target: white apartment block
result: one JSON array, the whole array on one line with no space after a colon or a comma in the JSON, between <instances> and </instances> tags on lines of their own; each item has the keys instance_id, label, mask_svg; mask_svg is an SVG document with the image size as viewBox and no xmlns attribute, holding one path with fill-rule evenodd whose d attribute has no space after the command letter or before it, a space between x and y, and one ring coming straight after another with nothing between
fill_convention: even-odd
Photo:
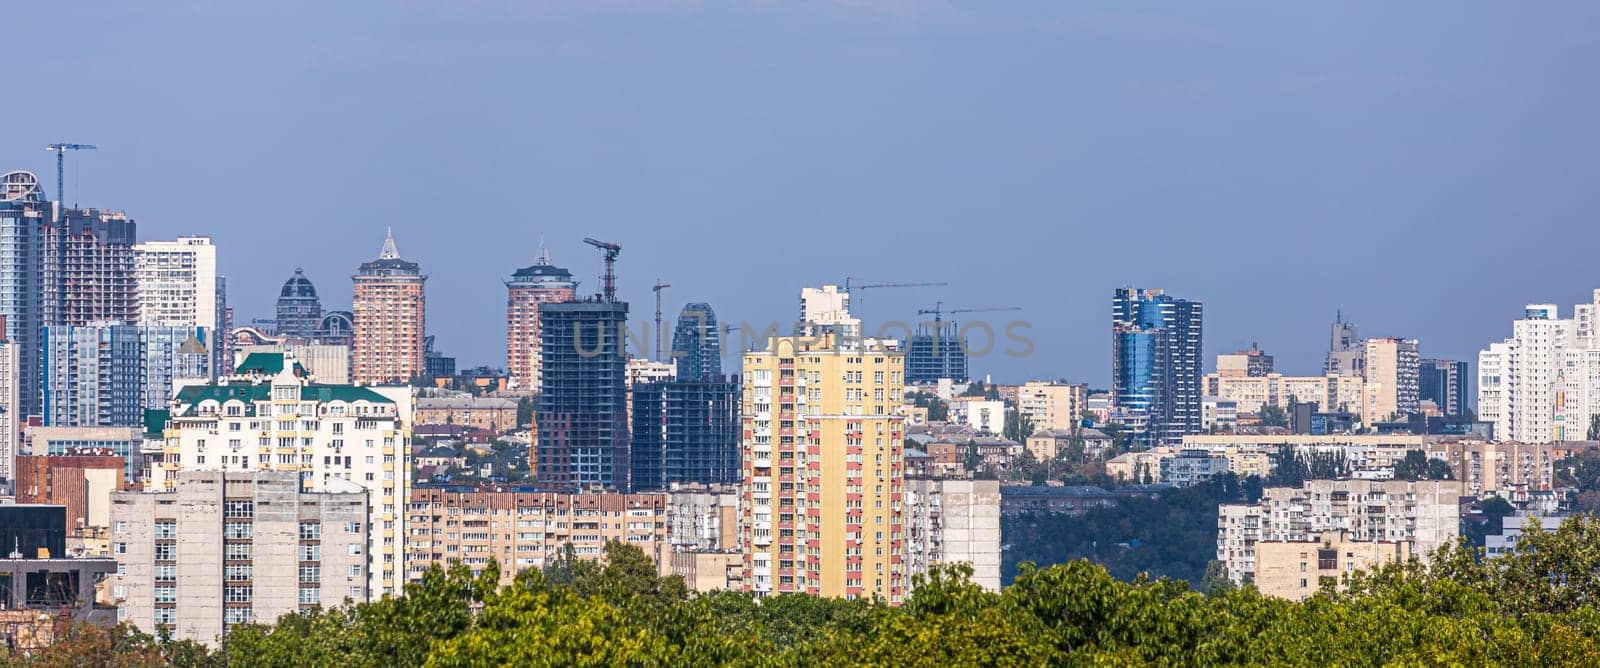
<instances>
[{"instance_id":1,"label":"white apartment block","mask_svg":"<svg viewBox=\"0 0 1600 668\"><path fill-rule=\"evenodd\" d=\"M1600 305L1600 290L1595 291L1595 303L1576 307L1577 319L1561 319L1558 307L1552 304L1529 304L1525 309L1523 318L1513 322L1513 337L1491 344L1479 354L1478 418L1493 423L1495 439L1532 443L1586 439L1590 416L1600 412L1600 343L1595 334L1595 317Z\"/></svg>"},{"instance_id":2,"label":"white apartment block","mask_svg":"<svg viewBox=\"0 0 1600 668\"><path fill-rule=\"evenodd\" d=\"M134 248L139 324L168 326L205 327L213 339L204 342L212 354L212 373L221 373L221 367L228 362L222 358L221 339L227 335L224 319L225 301L217 271L216 249L209 236L182 236L174 241L152 241L135 244Z\"/></svg>"},{"instance_id":3,"label":"white apartment block","mask_svg":"<svg viewBox=\"0 0 1600 668\"><path fill-rule=\"evenodd\" d=\"M109 586L118 606L118 618L154 635L165 631L178 640L191 640L215 646L232 625L251 622L272 623L285 614L367 600L367 493L357 485L331 480L322 492L306 492L294 472L242 471L187 471L176 474L180 484L170 492L113 492L111 516L112 555L119 564Z\"/></svg>"},{"instance_id":4,"label":"white apartment block","mask_svg":"<svg viewBox=\"0 0 1600 668\"><path fill-rule=\"evenodd\" d=\"M292 356L278 353L257 353L246 358L234 375L211 384L185 387L174 399L159 461L150 464L153 489L175 489L179 471L208 470L242 471L261 470L297 472L308 491L319 491L337 482L351 482L367 490L369 498L368 588L373 597L400 593L405 579L404 558L405 504L410 476L409 436L413 403L412 387L364 387L314 383L306 379L304 370Z\"/></svg>"},{"instance_id":5,"label":"white apartment block","mask_svg":"<svg viewBox=\"0 0 1600 668\"><path fill-rule=\"evenodd\" d=\"M926 573L936 564L966 563L973 568L972 582L990 591L1000 591L1001 552L1000 548L1001 494L999 481L926 478L907 478L905 523L907 571L908 576Z\"/></svg>"},{"instance_id":6,"label":"white apartment block","mask_svg":"<svg viewBox=\"0 0 1600 668\"><path fill-rule=\"evenodd\" d=\"M1003 400L967 399L958 398L949 402L949 422L965 425L989 434L1001 434L1005 427L1007 407Z\"/></svg>"},{"instance_id":7,"label":"white apartment block","mask_svg":"<svg viewBox=\"0 0 1600 668\"><path fill-rule=\"evenodd\" d=\"M1081 422L1088 390L1087 385L1028 381L1017 389L1017 409L1020 415L1027 418L1037 430L1056 429L1069 431Z\"/></svg>"},{"instance_id":8,"label":"white apartment block","mask_svg":"<svg viewBox=\"0 0 1600 668\"><path fill-rule=\"evenodd\" d=\"M1254 582L1257 572L1272 566L1258 561L1257 544L1269 542L1300 542L1308 544L1318 543L1326 532L1338 531L1354 541L1406 543L1408 552L1426 559L1440 546L1450 544L1459 534L1459 502L1463 490L1460 482L1438 481L1309 480L1300 487L1268 488L1258 504L1225 504L1219 507L1217 559L1225 564L1230 579L1237 583Z\"/></svg>"},{"instance_id":9,"label":"white apartment block","mask_svg":"<svg viewBox=\"0 0 1600 668\"><path fill-rule=\"evenodd\" d=\"M16 420L21 409L19 391L19 346L7 337L0 337L0 477L11 483L15 482L15 462L19 451L20 435L22 427Z\"/></svg>"}]
</instances>

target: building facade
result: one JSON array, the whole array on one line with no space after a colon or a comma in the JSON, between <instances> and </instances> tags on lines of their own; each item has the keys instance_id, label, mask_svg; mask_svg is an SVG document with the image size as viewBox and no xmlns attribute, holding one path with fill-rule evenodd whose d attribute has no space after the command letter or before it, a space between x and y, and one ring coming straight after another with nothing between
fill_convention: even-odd
<instances>
[{"instance_id":1,"label":"building facade","mask_svg":"<svg viewBox=\"0 0 1600 668\"><path fill-rule=\"evenodd\" d=\"M1420 362L1418 342L1414 339L1383 338L1364 340L1365 378L1366 388L1373 403L1369 420L1389 420L1393 417L1401 418L1420 412L1420 399L1419 384Z\"/></svg>"},{"instance_id":2,"label":"building facade","mask_svg":"<svg viewBox=\"0 0 1600 668\"><path fill-rule=\"evenodd\" d=\"M409 580L419 580L430 566L461 562L478 575L491 557L499 562L501 586L509 585L520 571L541 568L565 556L569 545L574 556L584 559L603 559L605 543L613 540L636 546L655 561L659 572L664 572L670 551L667 538L667 498L665 494L559 493L519 490L488 491L456 488L420 487L413 489L407 506L408 524L406 543Z\"/></svg>"},{"instance_id":3,"label":"building facade","mask_svg":"<svg viewBox=\"0 0 1600 668\"><path fill-rule=\"evenodd\" d=\"M18 360L16 382L18 401L14 409L20 418L39 414L42 406L41 389L40 335L42 324L43 272L43 228L52 220L53 208L32 172L13 171L0 175L0 315L6 319L8 340L17 346Z\"/></svg>"},{"instance_id":4,"label":"building facade","mask_svg":"<svg viewBox=\"0 0 1600 668\"><path fill-rule=\"evenodd\" d=\"M187 383L209 381L212 355L203 340L210 338L210 331L202 327L96 323L83 326L46 327L42 335L45 353L43 418L45 425L71 427L122 426L143 425L145 410L165 408L175 388Z\"/></svg>"},{"instance_id":5,"label":"building facade","mask_svg":"<svg viewBox=\"0 0 1600 668\"><path fill-rule=\"evenodd\" d=\"M1228 354L1218 354L1217 359L1217 374L1223 376L1235 376L1262 377L1274 372L1274 360L1272 356L1260 350L1256 343L1252 343L1251 348Z\"/></svg>"},{"instance_id":6,"label":"building facade","mask_svg":"<svg viewBox=\"0 0 1600 668\"><path fill-rule=\"evenodd\" d=\"M1175 298L1158 290L1120 288L1115 291L1112 306L1113 398L1117 409L1148 415L1147 427L1135 437L1144 445L1175 443L1186 435L1201 431L1201 358L1203 307L1200 302Z\"/></svg>"},{"instance_id":7,"label":"building facade","mask_svg":"<svg viewBox=\"0 0 1600 668\"><path fill-rule=\"evenodd\" d=\"M575 301L577 283L567 269L551 265L548 254L542 251L533 265L516 270L507 283L507 367L514 389L525 392L540 389L541 347L540 304Z\"/></svg>"},{"instance_id":8,"label":"building facade","mask_svg":"<svg viewBox=\"0 0 1600 668\"><path fill-rule=\"evenodd\" d=\"M416 401L415 425L460 425L499 433L517 429L517 401L513 399L490 397L461 396L457 397L419 397Z\"/></svg>"},{"instance_id":9,"label":"building facade","mask_svg":"<svg viewBox=\"0 0 1600 668\"><path fill-rule=\"evenodd\" d=\"M61 224L48 225L45 230L43 271L44 275L43 324L53 326L72 326L100 322L130 323L137 320L139 308L135 266L136 223L122 212L91 209L66 209Z\"/></svg>"},{"instance_id":10,"label":"building facade","mask_svg":"<svg viewBox=\"0 0 1600 668\"><path fill-rule=\"evenodd\" d=\"M175 640L189 640L215 646L234 625L254 622L270 624L285 614L367 601L369 597L366 550L369 542L367 495L359 486L341 481L314 492L304 489L299 475L290 471L182 471L173 491L114 493L112 503L112 550L119 572L111 578L112 597L118 601L118 618L152 634L168 633Z\"/></svg>"},{"instance_id":11,"label":"building facade","mask_svg":"<svg viewBox=\"0 0 1600 668\"><path fill-rule=\"evenodd\" d=\"M1470 375L1467 362L1441 359L1425 359L1420 361L1419 380L1419 400L1431 402L1445 416L1463 416L1468 409L1469 396L1467 392L1467 385Z\"/></svg>"},{"instance_id":12,"label":"building facade","mask_svg":"<svg viewBox=\"0 0 1600 668\"><path fill-rule=\"evenodd\" d=\"M626 372L626 319L629 306L623 302L589 300L540 304L541 334L541 390L538 400L537 479L541 484L563 489L598 488L623 491L631 489L629 481L631 471Z\"/></svg>"},{"instance_id":13,"label":"building facade","mask_svg":"<svg viewBox=\"0 0 1600 668\"><path fill-rule=\"evenodd\" d=\"M138 324L173 327L203 328L207 333L224 331L226 310L225 281L217 272L216 248L208 236L190 236L171 241L142 242L135 246L136 275L139 304ZM213 354L211 373L222 373L229 361L222 354L223 346L212 345L213 341L203 340Z\"/></svg>"},{"instance_id":14,"label":"building facade","mask_svg":"<svg viewBox=\"0 0 1600 668\"><path fill-rule=\"evenodd\" d=\"M20 504L52 504L65 506L68 532L93 528L106 529L110 527L110 507L111 493L129 488L124 476L124 459L107 451L84 450L70 455L23 456L17 458L16 502Z\"/></svg>"},{"instance_id":15,"label":"building facade","mask_svg":"<svg viewBox=\"0 0 1600 668\"><path fill-rule=\"evenodd\" d=\"M1600 368L1578 335L1577 320L1560 318L1555 304L1528 304L1522 318L1513 323L1513 337L1493 344L1479 354L1478 410L1480 419L1493 423L1493 434L1496 439L1532 443L1584 439L1587 435L1588 415L1600 412L1600 392L1591 393L1589 380Z\"/></svg>"},{"instance_id":16,"label":"building facade","mask_svg":"<svg viewBox=\"0 0 1600 668\"><path fill-rule=\"evenodd\" d=\"M739 457L739 384L723 377L703 376L697 381L676 380L635 385L632 390L632 408L631 461L633 490L665 489L674 484L735 484L741 477Z\"/></svg>"},{"instance_id":17,"label":"building facade","mask_svg":"<svg viewBox=\"0 0 1600 668\"><path fill-rule=\"evenodd\" d=\"M405 384L425 375L425 277L417 263L401 259L391 233L385 240L377 259L362 264L354 278L354 324L351 370L353 383L365 385L388 384Z\"/></svg>"},{"instance_id":18,"label":"building facade","mask_svg":"<svg viewBox=\"0 0 1600 668\"><path fill-rule=\"evenodd\" d=\"M409 436L413 404L411 387L367 387L313 383L291 356L261 353L248 357L232 376L210 384L185 387L175 396L162 450L151 466L151 489L176 489L181 471L289 471L297 473L308 491L320 491L353 483L367 491L369 545L363 550L371 595L398 594L405 578L403 540L405 533L403 509L410 477Z\"/></svg>"},{"instance_id":19,"label":"building facade","mask_svg":"<svg viewBox=\"0 0 1600 668\"><path fill-rule=\"evenodd\" d=\"M1018 388L1016 409L1020 415L1030 421L1036 430L1061 430L1070 431L1080 426L1085 408L1085 398L1088 390L1087 385L1029 381Z\"/></svg>"},{"instance_id":20,"label":"building facade","mask_svg":"<svg viewBox=\"0 0 1600 668\"><path fill-rule=\"evenodd\" d=\"M853 599L880 596L893 604L902 601L907 592L904 534L904 419L895 412L903 390L904 354L881 341L843 339L837 331L825 329L816 337L772 337L765 350L744 354L741 419L743 432L741 493L748 503L741 511L741 541L744 551L743 587L759 596L791 592Z\"/></svg>"},{"instance_id":21,"label":"building facade","mask_svg":"<svg viewBox=\"0 0 1600 668\"><path fill-rule=\"evenodd\" d=\"M908 577L924 574L937 564L967 564L973 568L972 582L990 591L999 591L1001 586L1001 488L998 480L973 480L934 478L908 478L905 482L905 540Z\"/></svg>"},{"instance_id":22,"label":"building facade","mask_svg":"<svg viewBox=\"0 0 1600 668\"><path fill-rule=\"evenodd\" d=\"M297 267L290 279L286 280L280 291L276 304L277 335L308 341L316 337L323 317L322 306L314 285L304 274L303 269Z\"/></svg>"},{"instance_id":23,"label":"building facade","mask_svg":"<svg viewBox=\"0 0 1600 668\"><path fill-rule=\"evenodd\" d=\"M1223 504L1219 510L1217 559L1225 564L1230 579L1240 584L1254 581L1263 568L1270 570L1278 564L1263 561L1256 549L1260 543L1289 542L1315 547L1327 531L1342 531L1348 540L1371 542L1405 542L1407 553L1427 558L1439 547L1452 543L1459 534L1461 482L1447 481L1308 480L1300 487L1267 488L1257 504Z\"/></svg>"},{"instance_id":24,"label":"building facade","mask_svg":"<svg viewBox=\"0 0 1600 668\"><path fill-rule=\"evenodd\" d=\"M20 438L23 426L22 421L27 417L22 411L20 387L20 347L11 341L8 334L3 331L6 327L4 317L0 315L0 480L15 481L15 459L20 453Z\"/></svg>"},{"instance_id":25,"label":"building facade","mask_svg":"<svg viewBox=\"0 0 1600 668\"><path fill-rule=\"evenodd\" d=\"M906 352L906 368L907 382L913 384L934 383L941 379L949 379L960 384L970 379L969 370L969 357L966 343L957 323L936 322L919 324L917 331L910 336Z\"/></svg>"},{"instance_id":26,"label":"building facade","mask_svg":"<svg viewBox=\"0 0 1600 668\"><path fill-rule=\"evenodd\" d=\"M675 366L675 376L678 380L691 382L720 377L722 373L722 338L716 315L711 306L705 303L689 303L680 312L672 338L671 350L672 362Z\"/></svg>"},{"instance_id":27,"label":"building facade","mask_svg":"<svg viewBox=\"0 0 1600 668\"><path fill-rule=\"evenodd\" d=\"M1263 595L1299 601L1320 592L1324 584L1339 585L1356 571L1371 571L1386 564L1407 562L1413 554L1410 542L1398 540L1359 540L1342 531L1327 531L1305 540L1268 540L1255 543L1256 570L1250 580Z\"/></svg>"}]
</instances>

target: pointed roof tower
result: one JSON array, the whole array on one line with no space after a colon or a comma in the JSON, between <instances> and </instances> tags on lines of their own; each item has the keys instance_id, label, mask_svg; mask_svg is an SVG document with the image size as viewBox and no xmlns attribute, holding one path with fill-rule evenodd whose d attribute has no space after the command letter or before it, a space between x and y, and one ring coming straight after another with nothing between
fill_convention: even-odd
<instances>
[{"instance_id":1,"label":"pointed roof tower","mask_svg":"<svg viewBox=\"0 0 1600 668\"><path fill-rule=\"evenodd\" d=\"M392 233L392 226L386 230L386 238L382 246L378 259L383 260L395 260L400 258Z\"/></svg>"}]
</instances>

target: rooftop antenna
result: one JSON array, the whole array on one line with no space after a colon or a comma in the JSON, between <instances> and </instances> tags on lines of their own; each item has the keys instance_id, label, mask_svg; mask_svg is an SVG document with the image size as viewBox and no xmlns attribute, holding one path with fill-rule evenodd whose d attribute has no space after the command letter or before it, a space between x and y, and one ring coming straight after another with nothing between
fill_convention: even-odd
<instances>
[{"instance_id":1,"label":"rooftop antenna","mask_svg":"<svg viewBox=\"0 0 1600 668\"><path fill-rule=\"evenodd\" d=\"M541 265L550 265L550 259L543 235L540 236L538 255L537 254L536 264Z\"/></svg>"},{"instance_id":2,"label":"rooftop antenna","mask_svg":"<svg viewBox=\"0 0 1600 668\"><path fill-rule=\"evenodd\" d=\"M662 340L664 332L662 330L662 319L661 294L663 289L671 287L670 284L661 283L659 277L656 283L652 288L655 294L655 351L654 359L659 362L663 361L662 354Z\"/></svg>"}]
</instances>

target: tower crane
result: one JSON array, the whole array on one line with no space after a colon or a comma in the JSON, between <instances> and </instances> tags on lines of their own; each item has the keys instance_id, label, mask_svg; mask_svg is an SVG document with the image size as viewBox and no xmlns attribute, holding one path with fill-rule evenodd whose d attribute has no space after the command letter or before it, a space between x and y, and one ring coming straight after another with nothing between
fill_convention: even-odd
<instances>
[{"instance_id":1,"label":"tower crane","mask_svg":"<svg viewBox=\"0 0 1600 668\"><path fill-rule=\"evenodd\" d=\"M65 208L64 185L64 156L67 151L90 150L97 150L97 145L61 142L49 144L45 150L57 153L57 197L61 208Z\"/></svg>"},{"instance_id":2,"label":"tower crane","mask_svg":"<svg viewBox=\"0 0 1600 668\"><path fill-rule=\"evenodd\" d=\"M943 310L942 305L942 301L938 301L933 309L919 309L917 314L922 315L931 314L935 315L935 324L942 322L942 315L947 313L949 314L1011 311L1016 311L1021 310L1021 307L1012 306L1006 307L983 307L963 308L947 310Z\"/></svg>"},{"instance_id":3,"label":"tower crane","mask_svg":"<svg viewBox=\"0 0 1600 668\"><path fill-rule=\"evenodd\" d=\"M943 287L949 285L945 282L885 282L857 284L854 277L847 276L844 287L845 294L849 295L855 290L863 290L881 288L935 287Z\"/></svg>"},{"instance_id":4,"label":"tower crane","mask_svg":"<svg viewBox=\"0 0 1600 668\"><path fill-rule=\"evenodd\" d=\"M603 286L603 296L605 301L610 302L615 301L615 280L614 267L616 259L621 250L621 246L613 243L609 243L586 237L583 242L604 251L605 272Z\"/></svg>"},{"instance_id":5,"label":"tower crane","mask_svg":"<svg viewBox=\"0 0 1600 668\"><path fill-rule=\"evenodd\" d=\"M662 283L658 277L656 284L652 286L655 296L655 352L654 357L655 361L659 362L663 361L662 354L662 340L664 332L662 330L661 292L672 285Z\"/></svg>"}]
</instances>

